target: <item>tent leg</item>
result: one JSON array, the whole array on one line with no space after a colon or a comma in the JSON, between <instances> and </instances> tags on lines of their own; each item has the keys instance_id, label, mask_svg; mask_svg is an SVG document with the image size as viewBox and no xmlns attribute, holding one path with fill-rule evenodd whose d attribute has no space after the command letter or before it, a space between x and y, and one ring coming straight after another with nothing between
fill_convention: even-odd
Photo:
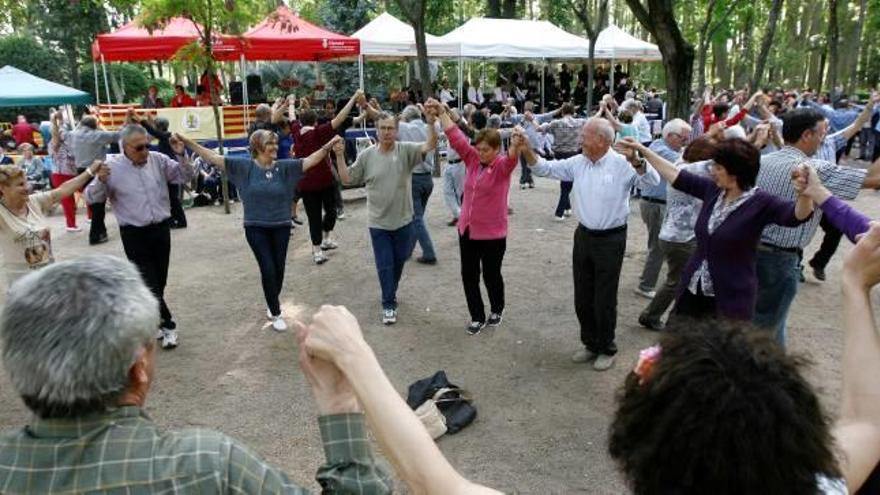
<instances>
[{"instance_id":1,"label":"tent leg","mask_svg":"<svg viewBox=\"0 0 880 495\"><path fill-rule=\"evenodd\" d=\"M463 101L464 97L463 90L463 58L459 56L458 63L458 90L457 94L458 108L461 111L463 107Z\"/></svg>"},{"instance_id":2,"label":"tent leg","mask_svg":"<svg viewBox=\"0 0 880 495\"><path fill-rule=\"evenodd\" d=\"M365 84L365 77L364 58L362 54L358 56L359 83L359 88L364 92Z\"/></svg>"},{"instance_id":3,"label":"tent leg","mask_svg":"<svg viewBox=\"0 0 880 495\"><path fill-rule=\"evenodd\" d=\"M102 69L104 77L105 93L106 91L107 100L106 100L108 104L112 103L112 98L111 100L108 79L106 65L105 60L103 55L101 55Z\"/></svg>"},{"instance_id":4,"label":"tent leg","mask_svg":"<svg viewBox=\"0 0 880 495\"><path fill-rule=\"evenodd\" d=\"M542 58L541 69L541 111L542 113L546 112L545 103L545 98L546 94L545 89L545 82L546 64L546 60Z\"/></svg>"},{"instance_id":5,"label":"tent leg","mask_svg":"<svg viewBox=\"0 0 880 495\"><path fill-rule=\"evenodd\" d=\"M98 74L97 65L93 58L93 71L95 83L94 88L95 88L96 102L97 105L100 105L100 91Z\"/></svg>"},{"instance_id":6,"label":"tent leg","mask_svg":"<svg viewBox=\"0 0 880 495\"><path fill-rule=\"evenodd\" d=\"M613 95L614 95L615 92L614 87L614 59L612 58L610 59L609 72L609 93Z\"/></svg>"},{"instance_id":7,"label":"tent leg","mask_svg":"<svg viewBox=\"0 0 880 495\"><path fill-rule=\"evenodd\" d=\"M240 59L240 65L242 81L242 100L244 116L245 128L249 128L249 117L248 106L249 102L248 95L247 76L246 69L246 63L244 54L241 54Z\"/></svg>"}]
</instances>

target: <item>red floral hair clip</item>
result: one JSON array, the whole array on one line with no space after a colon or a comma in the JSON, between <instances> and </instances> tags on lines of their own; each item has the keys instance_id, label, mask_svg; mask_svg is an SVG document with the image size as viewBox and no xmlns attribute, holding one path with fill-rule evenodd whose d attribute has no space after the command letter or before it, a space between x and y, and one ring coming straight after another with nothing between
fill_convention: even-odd
<instances>
[{"instance_id":1,"label":"red floral hair clip","mask_svg":"<svg viewBox=\"0 0 880 495\"><path fill-rule=\"evenodd\" d=\"M638 361L633 371L634 374L639 377L639 385L644 385L652 376L661 356L662 350L660 344L656 344L640 351Z\"/></svg>"}]
</instances>

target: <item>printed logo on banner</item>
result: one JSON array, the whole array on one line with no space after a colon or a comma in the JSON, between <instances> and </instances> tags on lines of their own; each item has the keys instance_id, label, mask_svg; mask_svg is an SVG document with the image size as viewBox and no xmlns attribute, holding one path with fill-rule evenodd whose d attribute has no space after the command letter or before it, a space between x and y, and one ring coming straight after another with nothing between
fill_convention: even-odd
<instances>
[{"instance_id":1,"label":"printed logo on banner","mask_svg":"<svg viewBox=\"0 0 880 495\"><path fill-rule=\"evenodd\" d=\"M181 127L187 131L194 132L198 131L201 127L201 121L200 117L197 112L191 111L187 111L183 116L181 122Z\"/></svg>"},{"instance_id":2,"label":"printed logo on banner","mask_svg":"<svg viewBox=\"0 0 880 495\"><path fill-rule=\"evenodd\" d=\"M324 49L328 48L328 41L325 37L323 40L322 38L322 48L324 48Z\"/></svg>"}]
</instances>

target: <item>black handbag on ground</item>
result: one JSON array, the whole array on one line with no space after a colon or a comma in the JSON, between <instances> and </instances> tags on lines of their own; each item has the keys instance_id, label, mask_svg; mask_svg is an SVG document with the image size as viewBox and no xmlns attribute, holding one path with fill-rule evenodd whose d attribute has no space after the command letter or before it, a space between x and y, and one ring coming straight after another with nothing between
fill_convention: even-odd
<instances>
[{"instance_id":1,"label":"black handbag on ground","mask_svg":"<svg viewBox=\"0 0 880 495\"><path fill-rule=\"evenodd\" d=\"M450 383L444 370L440 370L430 377L411 384L408 389L407 404L419 413L420 419L426 421L422 414L431 408L431 404L425 404L429 401L432 401L444 419L447 433L454 434L471 423L476 418L477 412L468 393L456 385ZM443 432L432 431L432 437L437 438ZM429 427L429 431L433 428Z\"/></svg>"}]
</instances>

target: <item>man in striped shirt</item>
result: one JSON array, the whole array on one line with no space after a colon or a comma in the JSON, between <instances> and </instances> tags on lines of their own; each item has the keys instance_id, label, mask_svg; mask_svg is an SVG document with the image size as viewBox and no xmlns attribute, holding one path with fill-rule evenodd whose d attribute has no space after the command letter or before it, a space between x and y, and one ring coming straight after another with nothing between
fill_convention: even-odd
<instances>
[{"instance_id":1,"label":"man in striped shirt","mask_svg":"<svg viewBox=\"0 0 880 495\"><path fill-rule=\"evenodd\" d=\"M780 151L763 156L756 186L790 201L798 196L791 184L791 172L794 167L807 163L815 167L824 185L834 194L844 199L854 199L861 188L880 188L880 161L876 162L867 170L848 167L841 167L827 161L810 158L815 156L826 137L828 124L823 115L812 109L795 109L783 115L783 138L786 144ZM821 212L816 211L810 220L799 226L792 228L770 225L764 230L757 256L758 293L756 307L755 322L758 326L773 330L779 343L784 345L787 314L797 292L799 277L799 254L812 240L821 219Z\"/></svg>"}]
</instances>

